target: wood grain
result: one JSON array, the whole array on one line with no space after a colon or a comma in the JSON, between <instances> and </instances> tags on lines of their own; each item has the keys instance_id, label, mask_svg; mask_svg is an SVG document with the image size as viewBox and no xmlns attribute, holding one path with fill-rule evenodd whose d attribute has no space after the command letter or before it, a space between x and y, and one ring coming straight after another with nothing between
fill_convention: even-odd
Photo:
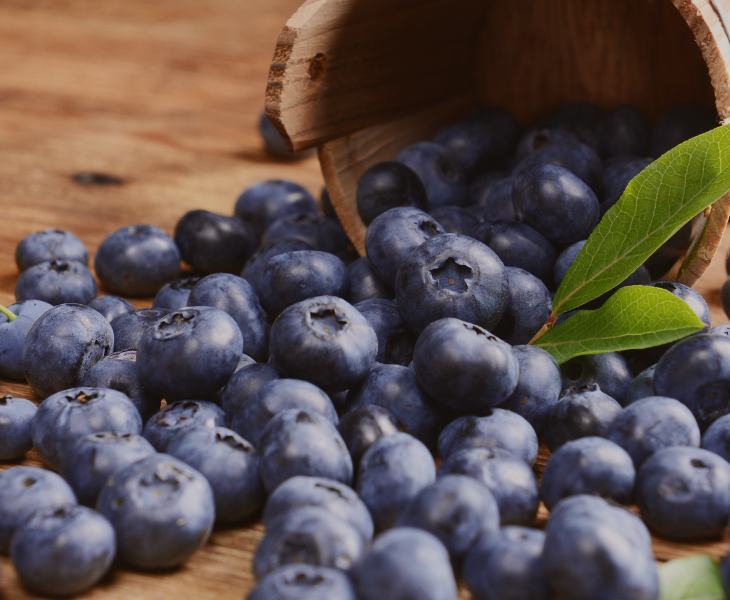
<instances>
[{"instance_id":1,"label":"wood grain","mask_svg":"<svg viewBox=\"0 0 730 600\"><path fill-rule=\"evenodd\" d=\"M13 303L17 270L13 260L15 245L30 232L47 227L73 230L94 252L107 233L133 222L155 223L170 232L183 212L200 207L230 215L239 192L257 180L278 177L296 180L317 194L323 182L315 157L299 163L280 163L266 156L256 130L276 37L288 17L296 11L299 0L270 0L266 3L213 0L203 3L190 0L104 0L4 0L0 5L0 304ZM238 528L216 529L208 545L178 569L162 573L146 573L117 566L101 584L81 597L102 600L138 598L160 599L242 599L254 585L250 559L263 530L257 519ZM468 95L450 105L405 120L389 146L378 135L364 148L360 138L323 148L323 159L356 151L363 162L394 151L396 146L438 126L451 110L467 110L474 98ZM719 287L724 278L723 260L729 246L726 241L696 288L709 300L715 323L728 322L719 304ZM703 551L720 557L730 546L726 540L697 545L675 544L655 538L655 552L660 559ZM0 599L15 600L35 597L21 586L9 559L0 556ZM73 173L95 171L122 177L122 186L81 186L72 180ZM0 393L35 399L26 384L0 379ZM41 465L33 451L22 461L0 462L0 471L18 464ZM137 308L151 305L151 299L133 300ZM348 186L359 175L352 170ZM537 523L546 521L543 509ZM462 587L462 599L470 597Z\"/></svg>"}]
</instances>

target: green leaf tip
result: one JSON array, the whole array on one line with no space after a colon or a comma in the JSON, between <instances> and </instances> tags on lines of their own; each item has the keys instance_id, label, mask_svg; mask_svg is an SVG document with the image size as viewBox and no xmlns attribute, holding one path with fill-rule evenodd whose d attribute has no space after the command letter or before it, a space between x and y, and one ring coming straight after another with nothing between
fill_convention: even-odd
<instances>
[{"instance_id":1,"label":"green leaf tip","mask_svg":"<svg viewBox=\"0 0 730 600\"><path fill-rule=\"evenodd\" d=\"M722 586L720 574L720 565L709 555L698 555L682 558L674 559L663 564L658 570L660 585L660 593L659 600L724 600L725 596Z\"/></svg>"},{"instance_id":2,"label":"green leaf tip","mask_svg":"<svg viewBox=\"0 0 730 600\"><path fill-rule=\"evenodd\" d=\"M9 322L10 322L14 321L17 317L17 315L4 306L0 304L0 313L4 314L7 317Z\"/></svg>"},{"instance_id":3,"label":"green leaf tip","mask_svg":"<svg viewBox=\"0 0 730 600\"><path fill-rule=\"evenodd\" d=\"M632 180L619 200L605 215L591 235L564 278L556 294L553 304L553 315L558 315L581 306L613 288L625 279L687 222L730 191L730 125L725 125L686 141L668 152L648 166Z\"/></svg>"},{"instance_id":4,"label":"green leaf tip","mask_svg":"<svg viewBox=\"0 0 730 600\"><path fill-rule=\"evenodd\" d=\"M618 290L598 309L578 312L537 339L533 344L549 352L560 365L576 356L650 347L674 341L703 329L705 325L685 302L664 289L647 286L628 286Z\"/></svg>"}]
</instances>

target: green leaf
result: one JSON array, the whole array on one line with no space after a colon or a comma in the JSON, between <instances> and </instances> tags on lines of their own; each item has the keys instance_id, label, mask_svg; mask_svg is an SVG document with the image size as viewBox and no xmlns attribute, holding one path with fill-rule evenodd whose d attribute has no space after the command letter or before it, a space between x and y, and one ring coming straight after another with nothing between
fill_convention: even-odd
<instances>
[{"instance_id":1,"label":"green leaf","mask_svg":"<svg viewBox=\"0 0 730 600\"><path fill-rule=\"evenodd\" d=\"M549 352L560 365L575 356L650 347L674 341L700 330L705 326L688 304L664 289L646 286L627 286L614 293L604 305L596 310L579 312L539 338L534 344Z\"/></svg>"},{"instance_id":2,"label":"green leaf","mask_svg":"<svg viewBox=\"0 0 730 600\"><path fill-rule=\"evenodd\" d=\"M655 161L632 180L619 200L606 214L591 235L560 285L553 303L553 314L557 315L578 307L610 290L623 281L641 265L644 261L687 222L730 190L730 125L720 127L682 143Z\"/></svg>"},{"instance_id":3,"label":"green leaf","mask_svg":"<svg viewBox=\"0 0 730 600\"><path fill-rule=\"evenodd\" d=\"M659 569L660 593L659 600L725 600L720 575L720 565L709 555L699 555L685 558L674 559L663 564Z\"/></svg>"}]
</instances>

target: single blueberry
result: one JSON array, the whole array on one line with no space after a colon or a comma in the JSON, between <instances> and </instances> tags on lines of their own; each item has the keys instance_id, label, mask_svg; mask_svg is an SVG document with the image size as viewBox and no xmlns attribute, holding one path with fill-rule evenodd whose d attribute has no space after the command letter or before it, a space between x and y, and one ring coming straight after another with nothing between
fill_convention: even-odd
<instances>
[{"instance_id":1,"label":"single blueberry","mask_svg":"<svg viewBox=\"0 0 730 600\"><path fill-rule=\"evenodd\" d=\"M730 511L730 464L718 455L701 448L679 447L669 447L656 452L645 461L638 472L636 484L636 502L646 523L663 537L681 541L720 537L726 528Z\"/></svg>"},{"instance_id":2,"label":"single blueberry","mask_svg":"<svg viewBox=\"0 0 730 600\"><path fill-rule=\"evenodd\" d=\"M351 458L341 437L332 423L324 416L314 411L294 409L290 409L279 413L272 417L264 429L257 448L259 453L259 469L261 480L267 493L271 493L282 482L297 475L317 476L331 478L349 485L353 477L353 467Z\"/></svg>"},{"instance_id":3,"label":"single blueberry","mask_svg":"<svg viewBox=\"0 0 730 600\"><path fill-rule=\"evenodd\" d=\"M495 253L484 244L470 237L456 234L444 234L427 240L407 256L399 268L396 280L396 300L406 325L415 333L420 334L431 322L448 317L457 318L490 330L498 323L507 304L509 282L503 263Z\"/></svg>"},{"instance_id":4,"label":"single blueberry","mask_svg":"<svg viewBox=\"0 0 730 600\"><path fill-rule=\"evenodd\" d=\"M489 171L476 178L470 185L469 191L470 197L470 205L467 209L480 220L493 220L506 219L511 220L515 218L514 210L511 199L511 195L514 182L514 177L509 176L507 172L497 171Z\"/></svg>"},{"instance_id":5,"label":"single blueberry","mask_svg":"<svg viewBox=\"0 0 730 600\"><path fill-rule=\"evenodd\" d=\"M426 190L418 175L411 168L400 162L388 161L375 164L370 167L363 173L358 182L356 198L358 211L363 222L368 225L379 215L392 208L403 206L411 206L427 211L427 197Z\"/></svg>"},{"instance_id":6,"label":"single blueberry","mask_svg":"<svg viewBox=\"0 0 730 600\"><path fill-rule=\"evenodd\" d=\"M707 105L696 103L684 103L671 108L657 119L652 132L650 154L654 157L658 157L683 142L708 131L717 126L717 112L715 108Z\"/></svg>"},{"instance_id":7,"label":"single blueberry","mask_svg":"<svg viewBox=\"0 0 730 600\"><path fill-rule=\"evenodd\" d=\"M58 259L69 261L78 261L88 266L89 256L88 251L84 243L71 232L51 229L47 229L27 235L16 247L15 258L18 268L22 272L37 264Z\"/></svg>"},{"instance_id":8,"label":"single blueberry","mask_svg":"<svg viewBox=\"0 0 730 600\"><path fill-rule=\"evenodd\" d=\"M338 429L350 453L355 470L357 470L361 459L365 452L378 440L383 437L405 431L403 427L391 411L375 404L365 404L353 408L345 413L339 423Z\"/></svg>"},{"instance_id":9,"label":"single blueberry","mask_svg":"<svg viewBox=\"0 0 730 600\"><path fill-rule=\"evenodd\" d=\"M432 210L430 213L433 218L442 225L446 232L467 235L479 224L479 219L476 215L464 208L456 206L444 206Z\"/></svg>"},{"instance_id":10,"label":"single blueberry","mask_svg":"<svg viewBox=\"0 0 730 600\"><path fill-rule=\"evenodd\" d=\"M599 386L595 384L585 386L568 388L550 411L545 436L549 450L554 451L564 443L583 437L594 436L604 437L612 421L622 410L621 405L615 400L601 391Z\"/></svg>"},{"instance_id":11,"label":"single blueberry","mask_svg":"<svg viewBox=\"0 0 730 600\"><path fill-rule=\"evenodd\" d=\"M64 454L59 467L59 473L72 487L80 504L94 507L99 494L109 479L129 466L156 453L152 445L142 436L125 433L103 432L86 435L72 445Z\"/></svg>"},{"instance_id":12,"label":"single blueberry","mask_svg":"<svg viewBox=\"0 0 730 600\"><path fill-rule=\"evenodd\" d=\"M487 410L504 402L514 391L518 383L519 365L511 346L477 325L456 319L441 319L428 326L418 338L414 351L413 369L420 386L439 402L457 410L473 412Z\"/></svg>"},{"instance_id":13,"label":"single blueberry","mask_svg":"<svg viewBox=\"0 0 730 600\"><path fill-rule=\"evenodd\" d=\"M81 436L99 432L113 432L123 434L139 434L142 430L142 421L138 410L126 395L116 390L100 388L78 387L59 392L48 397L42 402L33 419L31 426L31 433L35 450L50 468L58 469L65 454Z\"/></svg>"},{"instance_id":14,"label":"single blueberry","mask_svg":"<svg viewBox=\"0 0 730 600\"><path fill-rule=\"evenodd\" d=\"M111 233L103 240L96 253L94 264L97 276L102 285L111 291L126 296L153 296L165 283L180 277L180 252L171 237L162 229L153 225L130 225Z\"/></svg>"},{"instance_id":15,"label":"single blueberry","mask_svg":"<svg viewBox=\"0 0 730 600\"><path fill-rule=\"evenodd\" d=\"M31 401L20 398L15 398L9 394L0 397L0 460L9 460L21 457L32 448L31 428L32 420L37 410L36 405Z\"/></svg>"},{"instance_id":16,"label":"single blueberry","mask_svg":"<svg viewBox=\"0 0 730 600\"><path fill-rule=\"evenodd\" d=\"M187 306L190 293L193 287L200 281L201 277L195 276L176 279L167 283L160 288L156 294L153 301L153 308L159 308L171 310L175 310Z\"/></svg>"},{"instance_id":17,"label":"single blueberry","mask_svg":"<svg viewBox=\"0 0 730 600\"><path fill-rule=\"evenodd\" d=\"M214 524L215 512L213 493L207 481L200 473L176 458L163 454L157 454L131 465L114 477L111 485L105 486L98 499L97 508L112 524L117 534L118 556L121 561L131 566L144 570L165 569L179 565L207 542Z\"/></svg>"},{"instance_id":18,"label":"single blueberry","mask_svg":"<svg viewBox=\"0 0 730 600\"><path fill-rule=\"evenodd\" d=\"M7 554L10 548L11 540L16 528L24 524L33 513L38 510L72 504L76 504L76 499L72 489L59 475L48 470L36 467L24 466L18 466L0 472L0 554Z\"/></svg>"},{"instance_id":19,"label":"single blueberry","mask_svg":"<svg viewBox=\"0 0 730 600\"><path fill-rule=\"evenodd\" d=\"M515 152L514 159L518 162L551 144L558 144L568 142L581 142L580 138L574 133L560 127L538 127L529 130L523 134L519 141Z\"/></svg>"},{"instance_id":20,"label":"single blueberry","mask_svg":"<svg viewBox=\"0 0 730 600\"><path fill-rule=\"evenodd\" d=\"M302 301L287 308L278 316L271 328L270 351L275 367L287 376L308 381L329 392L346 390L366 376L374 362L378 350L377 335L366 319L352 306L340 298L329 296L321 296Z\"/></svg>"},{"instance_id":21,"label":"single blueberry","mask_svg":"<svg viewBox=\"0 0 730 600\"><path fill-rule=\"evenodd\" d=\"M378 340L378 353L376 357L377 362L387 364L408 365L412 359L412 355L416 339L406 327L395 302L379 298L364 300L354 306L368 321L376 333Z\"/></svg>"},{"instance_id":22,"label":"single blueberry","mask_svg":"<svg viewBox=\"0 0 730 600\"><path fill-rule=\"evenodd\" d=\"M562 281L575 260L585 244L587 240L581 240L572 244L563 250L557 258L555 262L553 271L555 286L558 287L561 285Z\"/></svg>"},{"instance_id":23,"label":"single blueberry","mask_svg":"<svg viewBox=\"0 0 730 600\"><path fill-rule=\"evenodd\" d=\"M558 401L562 387L560 369L555 359L543 349L530 344L512 347L519 364L519 374L517 386L513 392L498 408L507 409L524 417L532 426L538 435L542 435L546 427L550 411Z\"/></svg>"},{"instance_id":24,"label":"single blueberry","mask_svg":"<svg viewBox=\"0 0 730 600\"><path fill-rule=\"evenodd\" d=\"M116 553L116 535L111 523L97 512L83 506L66 505L39 510L23 525L17 529L13 538L10 552L13 563L23 584L35 593L51 596L74 596L91 588L103 577L110 568Z\"/></svg>"},{"instance_id":25,"label":"single blueberry","mask_svg":"<svg viewBox=\"0 0 730 600\"><path fill-rule=\"evenodd\" d=\"M301 239L310 245L311 249L335 254L346 251L352 247L347 235L339 222L328 217L310 212L301 212L282 217L271 223L261 241L262 245L273 240L284 239L292 237Z\"/></svg>"},{"instance_id":26,"label":"single blueberry","mask_svg":"<svg viewBox=\"0 0 730 600\"><path fill-rule=\"evenodd\" d=\"M259 478L258 467L258 458L253 446L232 430L222 427L193 427L184 430L174 437L167 448L167 453L183 461L198 471L208 480L214 496L216 521L220 523L236 522L250 516L264 504L264 491Z\"/></svg>"},{"instance_id":27,"label":"single blueberry","mask_svg":"<svg viewBox=\"0 0 730 600\"><path fill-rule=\"evenodd\" d=\"M613 352L611 353L591 354L576 357L561 365L563 391L571 387L589 386L595 384L599 386L601 391L611 397L624 407L628 402L628 391L634 376L625 359L620 353Z\"/></svg>"},{"instance_id":28,"label":"single blueberry","mask_svg":"<svg viewBox=\"0 0 730 600\"><path fill-rule=\"evenodd\" d=\"M367 257L362 257L348 266L346 272L348 290L346 299L353 305L366 300L380 298L390 300L394 298L394 292L391 286L387 285L375 272Z\"/></svg>"},{"instance_id":29,"label":"single blueberry","mask_svg":"<svg viewBox=\"0 0 730 600\"><path fill-rule=\"evenodd\" d=\"M508 301L501 319L493 329L493 334L511 345L528 344L548 320L552 311L552 300L550 292L544 283L535 276L527 271L517 267L506 266L505 270L508 277Z\"/></svg>"},{"instance_id":30,"label":"single blueberry","mask_svg":"<svg viewBox=\"0 0 730 600\"><path fill-rule=\"evenodd\" d=\"M617 157L605 163L604 175L605 197L604 204L617 199L623 194L630 181L648 166L653 160L649 158L641 158L634 156L628 157Z\"/></svg>"},{"instance_id":31,"label":"single blueberry","mask_svg":"<svg viewBox=\"0 0 730 600\"><path fill-rule=\"evenodd\" d=\"M126 314L135 310L133 305L125 299L118 296L108 295L102 295L90 301L87 305L101 313L110 323L115 318L123 314Z\"/></svg>"},{"instance_id":32,"label":"single blueberry","mask_svg":"<svg viewBox=\"0 0 730 600\"><path fill-rule=\"evenodd\" d=\"M65 303L73 303L86 304L93 300L97 292L96 282L92 274L86 266L80 262L61 259L39 263L22 272L16 283L15 290L15 296L17 302L33 299L44 301L54 305Z\"/></svg>"},{"instance_id":33,"label":"single blueberry","mask_svg":"<svg viewBox=\"0 0 730 600\"><path fill-rule=\"evenodd\" d=\"M358 600L355 590L349 577L341 570L306 564L289 564L271 572L260 580L257 586L246 599L249 600L290 600L294 598L301 600Z\"/></svg>"},{"instance_id":34,"label":"single blueberry","mask_svg":"<svg viewBox=\"0 0 730 600\"><path fill-rule=\"evenodd\" d=\"M640 109L632 105L621 105L614 108L601 119L597 128L598 153L605 158L626 154L640 156L648 155L650 140L650 128L647 118Z\"/></svg>"},{"instance_id":35,"label":"single blueberry","mask_svg":"<svg viewBox=\"0 0 730 600\"><path fill-rule=\"evenodd\" d=\"M221 393L221 406L225 413L232 419L234 414L245 404L251 394L265 383L278 379L280 375L276 369L267 364L253 363L240 369L233 374L224 388Z\"/></svg>"},{"instance_id":36,"label":"single blueberry","mask_svg":"<svg viewBox=\"0 0 730 600\"><path fill-rule=\"evenodd\" d=\"M251 284L255 288L260 272L264 265L273 257L286 252L305 250L312 250L312 245L305 241L294 237L285 238L274 240L262 244L246 263L239 275Z\"/></svg>"},{"instance_id":37,"label":"single blueberry","mask_svg":"<svg viewBox=\"0 0 730 600\"><path fill-rule=\"evenodd\" d=\"M423 530L407 527L398 527L377 537L368 551L359 562L354 565L350 572L360 600L406 599L431 600L457 600L458 596L456 583L447 550L437 537Z\"/></svg>"},{"instance_id":38,"label":"single blueberry","mask_svg":"<svg viewBox=\"0 0 730 600\"><path fill-rule=\"evenodd\" d=\"M26 375L22 364L23 348L30 330L34 324L46 311L53 307L49 303L39 300L30 300L23 302L9 305L8 310L17 316L11 323L4 314L0 315L0 376L21 380L26 380Z\"/></svg>"},{"instance_id":39,"label":"single blueberry","mask_svg":"<svg viewBox=\"0 0 730 600\"><path fill-rule=\"evenodd\" d=\"M525 462L509 452L500 448L472 448L453 453L443 462L436 475L440 478L453 474L459 474L469 476L484 485L491 492L498 504L501 525L530 525L535 519L539 504L539 492L537 482L532 470Z\"/></svg>"},{"instance_id":40,"label":"single blueberry","mask_svg":"<svg viewBox=\"0 0 730 600\"><path fill-rule=\"evenodd\" d=\"M656 365L652 365L642 371L634 377L627 393L627 405L647 397L654 396L653 387L653 381Z\"/></svg>"},{"instance_id":41,"label":"single blueberry","mask_svg":"<svg viewBox=\"0 0 730 600\"><path fill-rule=\"evenodd\" d=\"M444 428L438 439L438 453L443 460L459 451L475 448L484 448L491 449L498 448L508 451L525 462L532 467L537 459L538 447L538 440L535 431L524 418L510 411L497 408L489 410L484 416L462 416L455 419Z\"/></svg>"},{"instance_id":42,"label":"single blueberry","mask_svg":"<svg viewBox=\"0 0 730 600\"><path fill-rule=\"evenodd\" d=\"M619 445L630 455L637 470L654 453L664 448L674 446L683 446L698 447L700 443L700 430L694 417L688 408L678 401L670 398L651 396L636 401L617 414L605 433L605 437Z\"/></svg>"},{"instance_id":43,"label":"single blueberry","mask_svg":"<svg viewBox=\"0 0 730 600\"><path fill-rule=\"evenodd\" d=\"M117 353L137 349L140 340L144 331L170 312L168 309L156 308L145 308L136 310L120 315L111 322L112 329L114 333L114 352Z\"/></svg>"},{"instance_id":44,"label":"single blueberry","mask_svg":"<svg viewBox=\"0 0 730 600\"><path fill-rule=\"evenodd\" d=\"M730 415L726 415L713 422L703 434L701 440L701 447L714 453L726 460L730 462Z\"/></svg>"},{"instance_id":45,"label":"single blueberry","mask_svg":"<svg viewBox=\"0 0 730 600\"><path fill-rule=\"evenodd\" d=\"M228 426L228 419L223 410L214 404L204 401L184 400L171 403L154 415L146 424L142 432L144 437L160 452L165 452L172 439L180 432L193 427L203 427L207 428L224 427Z\"/></svg>"},{"instance_id":46,"label":"single blueberry","mask_svg":"<svg viewBox=\"0 0 730 600\"><path fill-rule=\"evenodd\" d=\"M286 480L276 488L267 501L263 515L264 526L268 529L280 516L289 511L306 506L315 506L326 509L331 514L354 527L361 534L363 541L368 542L372 539L374 531L373 521L366 506L353 489L338 481L319 477L296 476Z\"/></svg>"},{"instance_id":47,"label":"single blueberry","mask_svg":"<svg viewBox=\"0 0 730 600\"><path fill-rule=\"evenodd\" d=\"M515 526L508 526L479 538L466 555L463 567L464 580L475 600L492 600L498 598L508 600L549 600L550 596L542 569L541 561L545 539L545 533L539 530Z\"/></svg>"},{"instance_id":48,"label":"single blueberry","mask_svg":"<svg viewBox=\"0 0 730 600\"><path fill-rule=\"evenodd\" d=\"M150 391L169 400L209 397L224 386L235 370L243 352L243 339L240 328L234 319L225 312L213 307L199 306L176 310L163 317L143 333L138 346L137 362L141 380Z\"/></svg>"},{"instance_id":49,"label":"single blueberry","mask_svg":"<svg viewBox=\"0 0 730 600\"><path fill-rule=\"evenodd\" d=\"M439 538L447 549L454 564L460 565L469 548L482 536L498 531L500 525L499 508L492 494L486 487L469 477L457 474L443 477L421 490L418 494L408 505L398 520L397 527L413 527L425 530Z\"/></svg>"}]
</instances>

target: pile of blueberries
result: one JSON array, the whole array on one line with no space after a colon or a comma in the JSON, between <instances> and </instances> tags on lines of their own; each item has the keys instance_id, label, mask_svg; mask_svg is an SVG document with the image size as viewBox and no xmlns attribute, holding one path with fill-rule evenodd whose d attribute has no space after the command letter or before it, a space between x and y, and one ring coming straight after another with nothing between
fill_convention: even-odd
<instances>
[{"instance_id":1,"label":"pile of blueberries","mask_svg":"<svg viewBox=\"0 0 730 600\"><path fill-rule=\"evenodd\" d=\"M624 105L605 113L590 105L570 102L548 115L538 128L524 130L505 109L484 108L364 172L357 190L358 208L368 226L365 258L356 255L324 192L320 206L304 188L287 181L263 181L245 190L235 203L235 217L194 210L179 219L173 238L155 225L132 225L109 234L96 252L93 277L85 244L68 232L48 230L30 235L17 246L17 301L0 320L0 376L27 381L43 403L0 397L0 460L17 459L33 447L49 469L18 466L0 472L0 553L9 553L24 584L41 594L69 596L93 587L116 560L138 569L155 570L176 567L207 542L215 523L245 524L262 510L266 531L252 564L258 585L248 599L375 600L456 600L459 576L477 599L656 600L659 583L648 527L673 541L721 537L730 517L730 327L711 327L707 304L693 289L660 278L686 250L691 227L684 227L626 281L662 287L687 302L707 328L670 346L580 357L559 366L547 352L528 343L550 316L552 296L591 231L637 173L671 147L717 125L711 108L680 104L650 126L639 109ZM552 451L539 484L535 469L540 440ZM534 527L540 500L551 511L545 530ZM137 310L124 298L155 295L152 307ZM97 279L112 295L97 296ZM182 277L181 260L194 275Z\"/></svg>"}]
</instances>

